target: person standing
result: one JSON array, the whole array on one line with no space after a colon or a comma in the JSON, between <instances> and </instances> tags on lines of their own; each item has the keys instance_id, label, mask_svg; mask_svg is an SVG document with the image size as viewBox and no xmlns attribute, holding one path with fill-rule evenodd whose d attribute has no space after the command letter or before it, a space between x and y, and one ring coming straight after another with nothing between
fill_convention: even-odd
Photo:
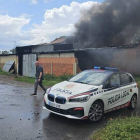
<instances>
[{"instance_id":1,"label":"person standing","mask_svg":"<svg viewBox=\"0 0 140 140\"><path fill-rule=\"evenodd\" d=\"M37 95L37 91L38 85L44 90L45 93L46 91L45 86L44 88L42 81L43 83L44 78L43 67L38 63L40 62L36 61L35 64L37 68L36 78L34 88L34 93L30 94L32 96L36 96Z\"/></svg>"}]
</instances>

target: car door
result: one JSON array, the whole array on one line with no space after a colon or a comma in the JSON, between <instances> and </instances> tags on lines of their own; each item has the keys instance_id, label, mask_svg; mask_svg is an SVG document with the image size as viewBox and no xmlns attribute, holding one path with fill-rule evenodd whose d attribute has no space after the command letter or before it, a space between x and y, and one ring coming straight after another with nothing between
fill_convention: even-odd
<instances>
[{"instance_id":1,"label":"car door","mask_svg":"<svg viewBox=\"0 0 140 140\"><path fill-rule=\"evenodd\" d=\"M132 77L129 77L131 76L126 73L122 73L120 74L121 82L121 88L120 86L121 92L121 99L122 105L128 103L130 101L133 94L133 86L132 85L133 81Z\"/></svg>"},{"instance_id":2,"label":"car door","mask_svg":"<svg viewBox=\"0 0 140 140\"><path fill-rule=\"evenodd\" d=\"M117 73L112 75L111 75L109 79L107 81L105 85L106 92L105 96L106 100L106 106L105 110L109 110L114 108L120 105L121 104L120 95L121 91L120 86L120 77L119 73Z\"/></svg>"}]
</instances>

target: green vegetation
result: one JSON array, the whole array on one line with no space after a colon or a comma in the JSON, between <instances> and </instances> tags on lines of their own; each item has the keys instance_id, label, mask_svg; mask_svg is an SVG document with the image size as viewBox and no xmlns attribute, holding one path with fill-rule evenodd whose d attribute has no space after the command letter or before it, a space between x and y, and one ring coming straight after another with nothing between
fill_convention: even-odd
<instances>
[{"instance_id":1,"label":"green vegetation","mask_svg":"<svg viewBox=\"0 0 140 140\"><path fill-rule=\"evenodd\" d=\"M69 75L65 75L65 79L63 76L56 77L53 75L51 75L47 74L46 76L46 73L43 81L43 84L46 86L51 86L58 83L68 79L70 76ZM35 82L35 78L28 77L22 76L17 76L19 77L15 78L15 80L29 83L34 83Z\"/></svg>"},{"instance_id":2,"label":"green vegetation","mask_svg":"<svg viewBox=\"0 0 140 140\"><path fill-rule=\"evenodd\" d=\"M71 77L73 76L71 75L66 75L58 76L58 77L54 75L48 74L44 74L44 78L43 83L45 86L51 86L58 83L66 80L70 78ZM15 76L15 78L14 79L18 81L30 83L34 83L35 82L35 78L23 76ZM9 73L5 72L1 69L0 70L0 75L11 75Z\"/></svg>"},{"instance_id":3,"label":"green vegetation","mask_svg":"<svg viewBox=\"0 0 140 140\"><path fill-rule=\"evenodd\" d=\"M140 87L140 75L133 75L135 80L138 84Z\"/></svg>"},{"instance_id":4,"label":"green vegetation","mask_svg":"<svg viewBox=\"0 0 140 140\"><path fill-rule=\"evenodd\" d=\"M9 75L9 73L5 72L0 68L0 75Z\"/></svg>"},{"instance_id":5,"label":"green vegetation","mask_svg":"<svg viewBox=\"0 0 140 140\"><path fill-rule=\"evenodd\" d=\"M140 117L133 117L135 116L131 117L127 118L128 117L122 118L118 118L113 120L113 119L109 121L105 128L102 129L97 131L96 133L91 136L91 140L140 140Z\"/></svg>"},{"instance_id":6,"label":"green vegetation","mask_svg":"<svg viewBox=\"0 0 140 140\"><path fill-rule=\"evenodd\" d=\"M44 77L43 84L46 86L51 86L58 83L66 80L70 78L71 77L73 76L69 75L64 75L56 77L56 76L48 74L45 74ZM35 82L35 78L27 77L23 76L25 77L21 76L16 77L18 78L14 78L18 81L20 81L30 83L34 83Z\"/></svg>"},{"instance_id":7,"label":"green vegetation","mask_svg":"<svg viewBox=\"0 0 140 140\"><path fill-rule=\"evenodd\" d=\"M15 79L15 80L23 82L31 83L35 83L35 78L23 76L17 76Z\"/></svg>"},{"instance_id":8,"label":"green vegetation","mask_svg":"<svg viewBox=\"0 0 140 140\"><path fill-rule=\"evenodd\" d=\"M43 82L45 86L51 86L65 80L69 79L69 78L73 76L71 75L64 75L57 77L53 75L49 74L45 74L44 77L45 80ZM35 78L28 77L18 76L18 77L14 79L16 80L24 82L33 83L35 82ZM139 86L140 86L140 75L133 75L135 79ZM0 75L11 75L9 73L2 71L1 67L0 69Z\"/></svg>"},{"instance_id":9,"label":"green vegetation","mask_svg":"<svg viewBox=\"0 0 140 140\"><path fill-rule=\"evenodd\" d=\"M44 85L51 86L60 82L67 80L71 77L73 76L71 75L67 75L57 76L49 74L44 74L44 82L43 80Z\"/></svg>"}]
</instances>

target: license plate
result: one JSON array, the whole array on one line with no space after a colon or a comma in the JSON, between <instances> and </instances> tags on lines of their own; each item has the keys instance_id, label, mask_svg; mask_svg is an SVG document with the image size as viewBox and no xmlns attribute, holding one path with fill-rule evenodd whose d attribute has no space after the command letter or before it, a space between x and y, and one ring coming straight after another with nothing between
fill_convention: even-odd
<instances>
[{"instance_id":1,"label":"license plate","mask_svg":"<svg viewBox=\"0 0 140 140\"><path fill-rule=\"evenodd\" d=\"M53 103L49 101L49 105L56 108L60 108L60 105Z\"/></svg>"}]
</instances>

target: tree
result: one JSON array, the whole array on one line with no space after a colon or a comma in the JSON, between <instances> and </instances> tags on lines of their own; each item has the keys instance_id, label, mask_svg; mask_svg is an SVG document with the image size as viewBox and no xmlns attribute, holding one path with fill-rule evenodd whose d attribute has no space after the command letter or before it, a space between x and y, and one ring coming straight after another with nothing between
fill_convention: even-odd
<instances>
[{"instance_id":1,"label":"tree","mask_svg":"<svg viewBox=\"0 0 140 140\"><path fill-rule=\"evenodd\" d=\"M2 54L9 54L9 52L7 51L3 51Z\"/></svg>"},{"instance_id":2,"label":"tree","mask_svg":"<svg viewBox=\"0 0 140 140\"><path fill-rule=\"evenodd\" d=\"M17 53L16 52L16 48L13 48L13 49L9 51L13 54Z\"/></svg>"}]
</instances>

